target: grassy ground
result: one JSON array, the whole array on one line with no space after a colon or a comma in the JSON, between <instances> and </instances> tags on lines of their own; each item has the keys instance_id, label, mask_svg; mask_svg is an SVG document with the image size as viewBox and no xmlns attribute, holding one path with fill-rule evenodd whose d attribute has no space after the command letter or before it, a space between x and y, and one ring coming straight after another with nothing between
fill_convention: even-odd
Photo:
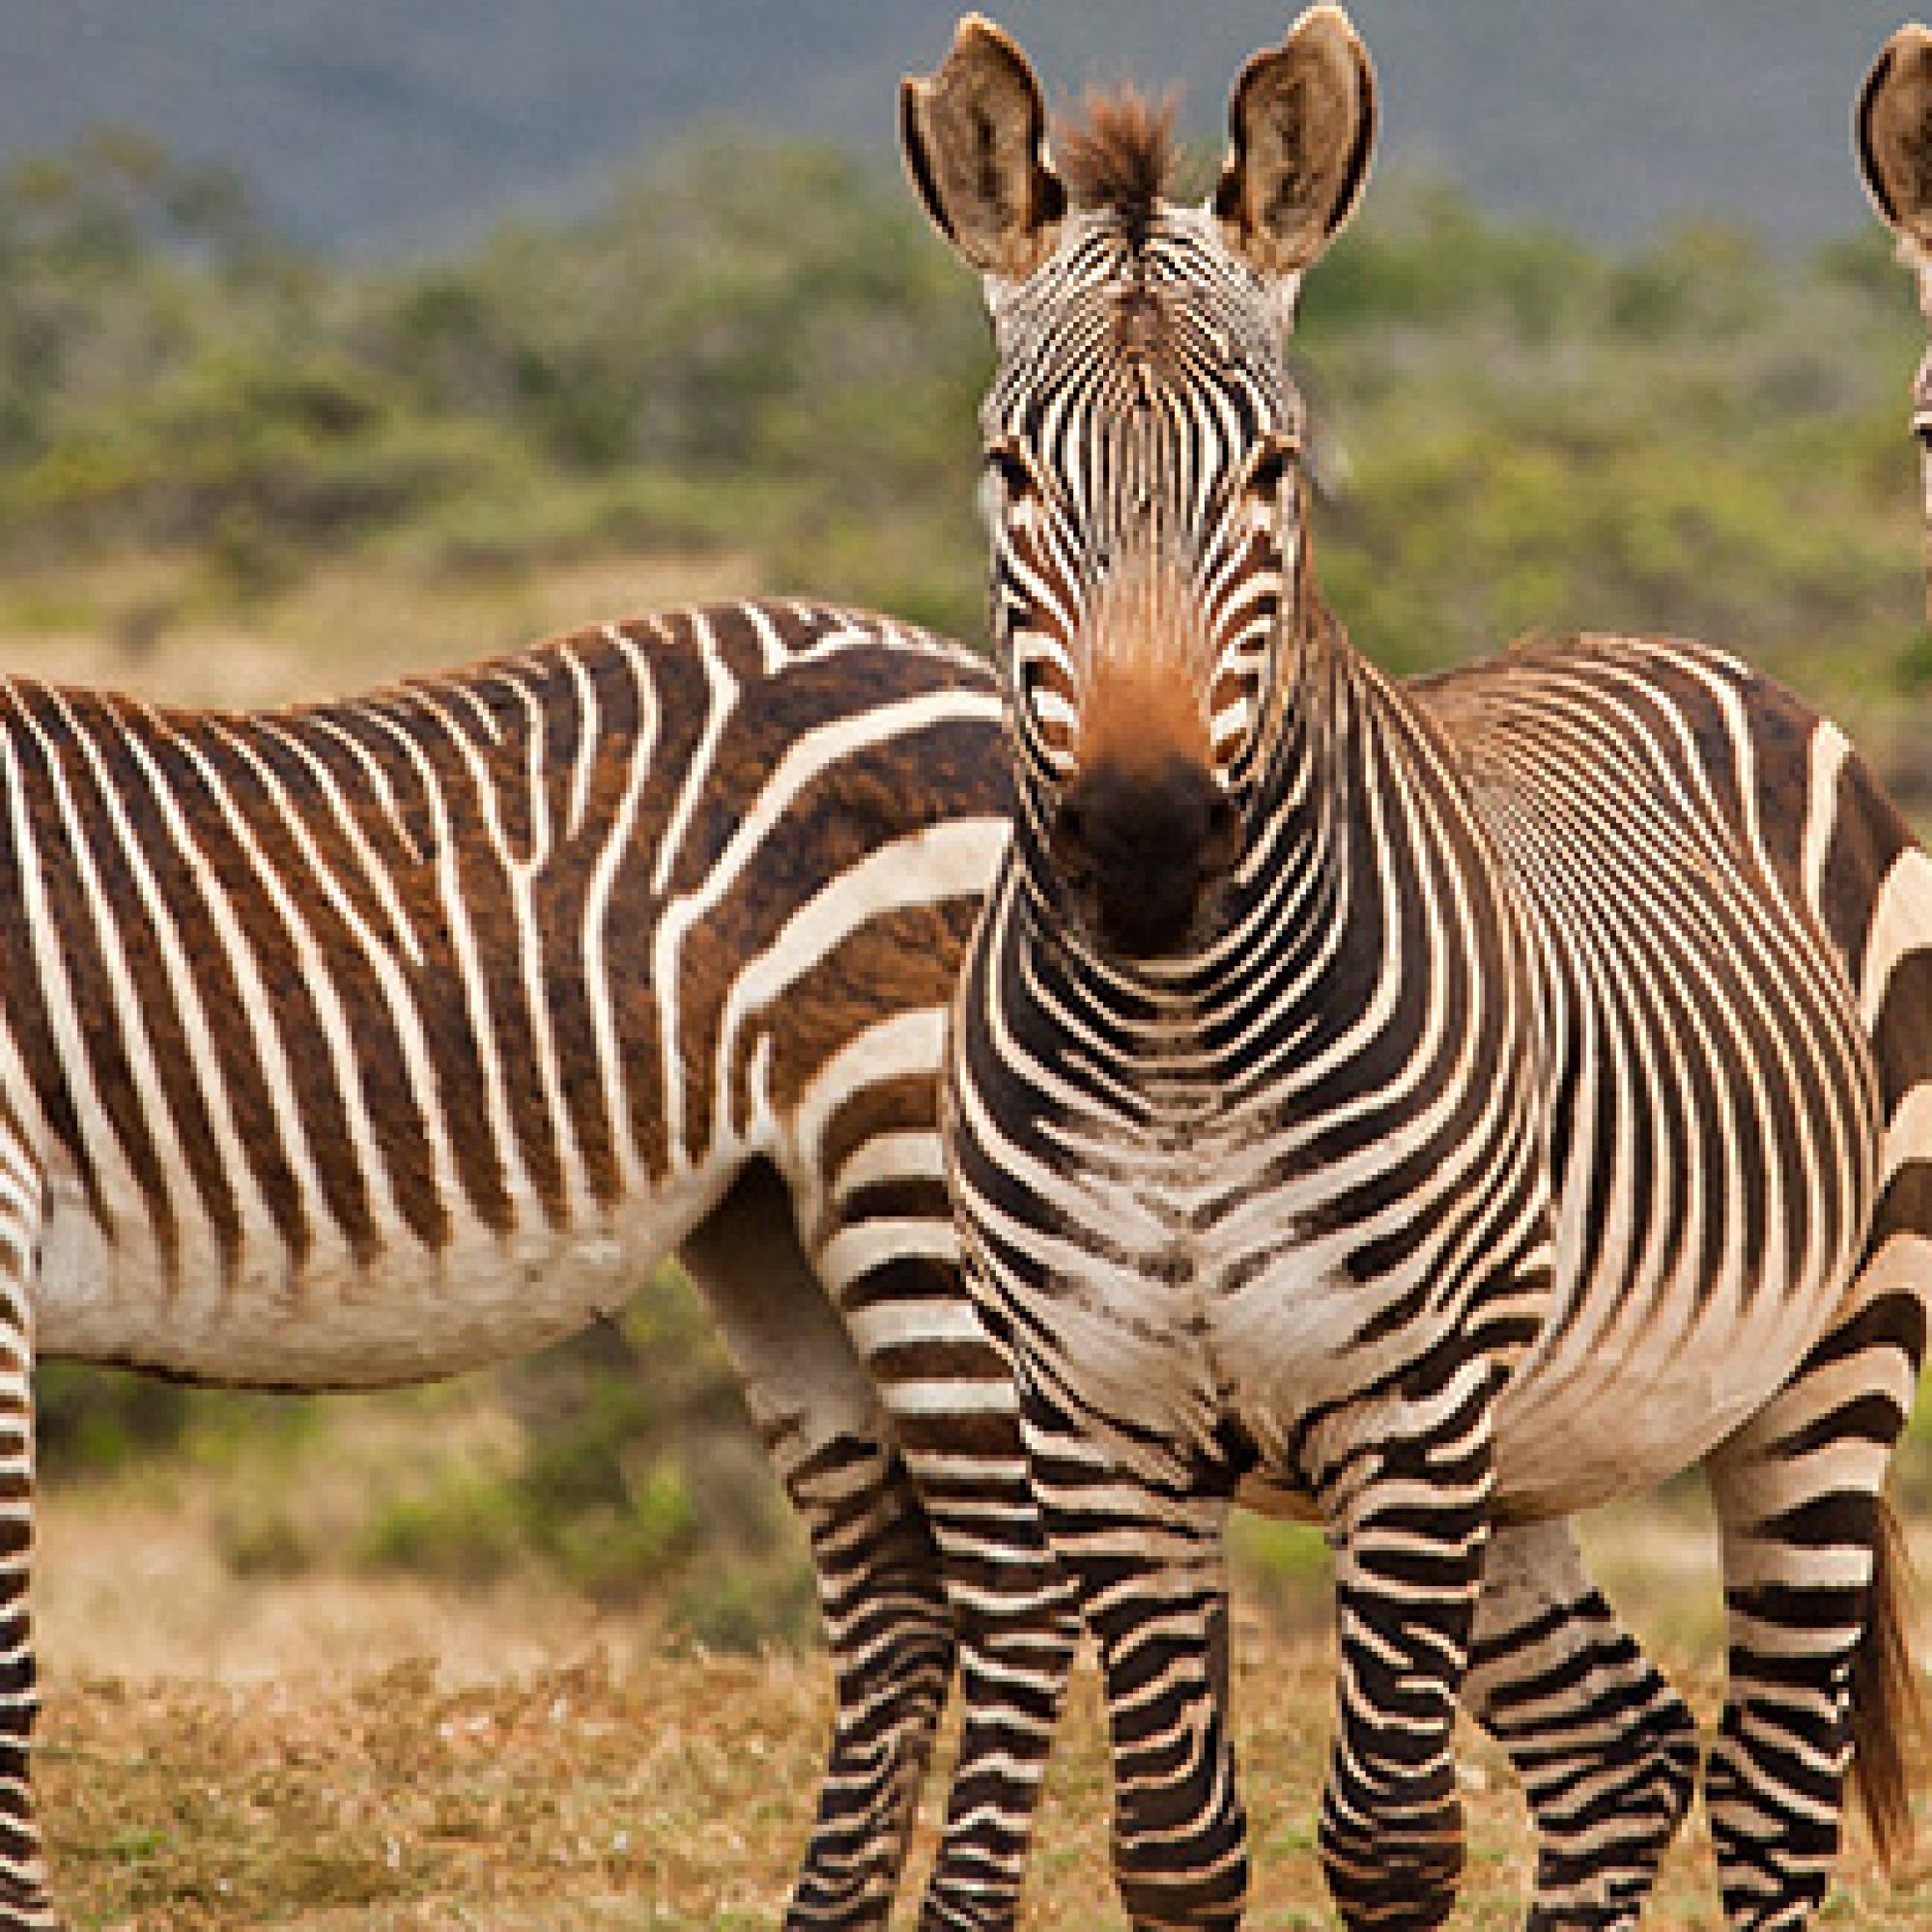
<instances>
[{"instance_id":1,"label":"grassy ground","mask_svg":"<svg viewBox=\"0 0 1932 1932\"><path fill-rule=\"evenodd\" d=\"M435 1391L288 1402L280 1422L49 1489L42 1512L36 1604L46 1705L38 1780L57 1883L76 1927L198 1932L253 1928L675 1928L775 1926L807 1829L831 1701L824 1660L811 1650L717 1656L667 1635L669 1593L639 1612L599 1610L531 1555L482 1583L357 1564L358 1522L453 1457L488 1471L516 1448L486 1379ZM1255 1927L1326 1925L1311 1827L1327 1731L1326 1576L1318 1539L1238 1516L1237 1718L1256 1849ZM1708 1721L1717 1701L1721 1618L1708 1514L1693 1484L1599 1516L1585 1527L1595 1572ZM1104 1865L1106 1766L1092 1679L1082 1682L1057 1762L1026 1921L1031 1932L1075 1932L1121 1924ZM1473 1853L1461 1926L1517 1926L1532 1858L1512 1777L1493 1752L1472 1736L1463 1757ZM1896 1931L1932 1923L1932 1859L1887 1890L1855 1842L1836 1922ZM1717 1928L1706 1853L1694 1833L1669 1869L1653 1926ZM1920 1574L1932 1574L1932 1513L1917 1509Z\"/></svg>"},{"instance_id":2,"label":"grassy ground","mask_svg":"<svg viewBox=\"0 0 1932 1932\"><path fill-rule=\"evenodd\" d=\"M787 1656L728 1660L645 1647L621 1664L595 1649L501 1678L452 1686L426 1656L341 1680L130 1684L106 1677L51 1690L41 1778L57 1881L76 1925L181 1932L292 1926L322 1932L412 1928L742 1928L776 1924L807 1823L829 1689L820 1662ZM1312 1800L1322 1750L1327 1681L1319 1642L1252 1636L1238 1663L1237 1701L1256 1853L1253 1928L1327 1924L1312 1847ZM1119 1925L1104 1864L1104 1767L1092 1679L1083 1680L1053 1776L1024 1924L1035 1932ZM1459 1926L1517 1926L1531 1858L1512 1781L1494 1751L1473 1739L1463 1759L1472 1853ZM1826 1922L1899 1932L1932 1923L1932 1861L1921 1859L1889 1888L1856 1845ZM1651 1925L1675 1928L1719 1926L1700 1830L1670 1859ZM1714 1688L1694 1667L1678 1675L1708 1714ZM930 1855L930 1803L921 1851Z\"/></svg>"},{"instance_id":3,"label":"grassy ground","mask_svg":"<svg viewBox=\"0 0 1932 1932\"><path fill-rule=\"evenodd\" d=\"M457 1421L384 1399L325 1402L288 1452L205 1465L150 1466L53 1491L43 1512L39 1619L46 1693L38 1781L57 1887L75 1927L132 1932L583 1932L619 1925L675 1932L775 1926L807 1832L831 1698L824 1659L811 1650L722 1657L668 1638L656 1615L599 1612L535 1568L476 1587L313 1568L290 1575L238 1573L222 1523L251 1484L293 1486L328 1517L346 1490L408 1467L412 1430L446 1444ZM1324 1576L1304 1556L1300 1570L1247 1571L1237 1601L1236 1709L1256 1855L1253 1928L1328 1925L1312 1840L1328 1721ZM1589 1524L1594 1568L1708 1722L1716 1707L1721 1644L1711 1538L1693 1492L1618 1509ZM1086 1932L1122 1923L1105 1866L1107 1776L1095 1684L1082 1672L1052 1777L1024 1922L1029 1932ZM1462 1754L1472 1853L1458 1927L1518 1926L1533 1857L1512 1776L1497 1754L1472 1733ZM1887 1886L1856 1835L1829 1923L1898 1932L1932 1924L1932 1856ZM1650 1926L1718 1932L1707 1845L1696 1824L1669 1863ZM930 1856L940 1784L934 1778L920 1833L920 1868Z\"/></svg>"},{"instance_id":4,"label":"grassy ground","mask_svg":"<svg viewBox=\"0 0 1932 1932\"><path fill-rule=\"evenodd\" d=\"M528 644L550 635L675 603L755 593L763 587L758 566L748 557L720 555L601 560L430 574L399 566L318 567L270 602L252 607L207 603L196 591L192 570L177 558L154 557L70 571L10 571L0 578L0 668L71 682L111 685L175 702L242 706L342 695L412 671L437 670Z\"/></svg>"}]
</instances>

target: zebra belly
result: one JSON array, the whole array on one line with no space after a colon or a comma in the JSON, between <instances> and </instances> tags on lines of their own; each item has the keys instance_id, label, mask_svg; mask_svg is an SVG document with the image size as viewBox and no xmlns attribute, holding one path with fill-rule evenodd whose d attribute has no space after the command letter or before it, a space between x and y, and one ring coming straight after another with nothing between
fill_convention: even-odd
<instances>
[{"instance_id":1,"label":"zebra belly","mask_svg":"<svg viewBox=\"0 0 1932 1932\"><path fill-rule=\"evenodd\" d=\"M1499 1401L1496 1416L1496 1507L1499 1518L1512 1521L1562 1515L1657 1486L1695 1464L1769 1401L1828 1324L1840 1299L1827 1277L1804 1284L1792 1292L1743 1298L1729 1286L1714 1292L1698 1309L1690 1292L1660 1289L1631 1294L1619 1318L1580 1319L1527 1357ZM1676 1319L1638 1321L1631 1310L1669 1306Z\"/></svg>"},{"instance_id":2,"label":"zebra belly","mask_svg":"<svg viewBox=\"0 0 1932 1932\"><path fill-rule=\"evenodd\" d=\"M440 1378L525 1353L622 1307L648 1273L703 1216L721 1190L709 1176L571 1227L551 1227L527 1205L527 1223L499 1239L474 1222L459 1223L446 1246L434 1251L394 1230L375 1263L362 1266L340 1241L321 1242L298 1267L270 1226L249 1225L227 1264L205 1236L185 1236L171 1272L146 1221L128 1215L111 1242L75 1186L54 1179L34 1290L37 1353L142 1368L196 1380L291 1388L377 1386Z\"/></svg>"}]
</instances>

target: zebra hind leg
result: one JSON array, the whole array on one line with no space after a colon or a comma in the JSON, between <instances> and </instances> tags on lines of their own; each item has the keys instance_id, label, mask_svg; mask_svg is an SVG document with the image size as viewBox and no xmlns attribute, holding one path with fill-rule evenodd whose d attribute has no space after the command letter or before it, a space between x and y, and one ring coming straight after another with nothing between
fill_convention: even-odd
<instances>
[{"instance_id":1,"label":"zebra hind leg","mask_svg":"<svg viewBox=\"0 0 1932 1932\"><path fill-rule=\"evenodd\" d=\"M784 1472L785 1487L807 1526L815 1562L827 1642L835 1665L836 1712L814 1830L785 1922L791 1932L825 1932L884 1924L902 1870L915 1807L953 1672L956 1631L940 1582L940 1556L903 1464L886 1442L845 1435Z\"/></svg>"},{"instance_id":2,"label":"zebra hind leg","mask_svg":"<svg viewBox=\"0 0 1932 1932\"><path fill-rule=\"evenodd\" d=\"M35 1487L31 1284L42 1228L43 1183L38 1168L10 1137L0 1138L0 1932L54 1932L62 1922L50 1900L31 1780L30 1754L38 1699L29 1601Z\"/></svg>"},{"instance_id":3,"label":"zebra hind leg","mask_svg":"<svg viewBox=\"0 0 1932 1932\"><path fill-rule=\"evenodd\" d=\"M1537 1833L1540 1861L1527 1932L1622 1932L1636 1926L1661 1857L1688 1808L1695 1784L1698 1746L1694 1720L1686 1704L1653 1665L1585 1572L1570 1522L1563 1520L1493 1531L1488 1550L1463 1696L1466 1707L1505 1749L1524 1786Z\"/></svg>"},{"instance_id":4,"label":"zebra hind leg","mask_svg":"<svg viewBox=\"0 0 1932 1932\"><path fill-rule=\"evenodd\" d=\"M989 1418L970 1455L956 1439L943 1455L934 1441L908 1442L907 1451L951 1578L960 1634L961 1732L943 1841L918 1921L922 1932L1001 1932L1014 1923L1039 1792L1080 1633L1071 1588L1048 1548L1027 1484L1016 1430L1009 1417ZM957 1435L956 1420L942 1433Z\"/></svg>"},{"instance_id":5,"label":"zebra hind leg","mask_svg":"<svg viewBox=\"0 0 1932 1932\"><path fill-rule=\"evenodd\" d=\"M934 1542L957 1634L961 1719L944 1832L922 1904L921 1932L1005 1932L1016 1922L1034 1820L1080 1631L1070 1581L1055 1561L1034 1503L1018 1428L1011 1369L987 1337L965 1293L948 1197L938 1175L938 1138L921 1131L931 1168L901 1145L869 1160L863 1147L844 1156L831 1203L814 1225L816 1269L840 1307L911 1477Z\"/></svg>"},{"instance_id":6,"label":"zebra hind leg","mask_svg":"<svg viewBox=\"0 0 1932 1932\"><path fill-rule=\"evenodd\" d=\"M815 1826L785 1921L796 1932L852 1932L885 1925L902 1867L916 1802L954 1667L955 1626L943 1587L939 1553L874 1388L795 1236L788 1196L766 1169L754 1167L681 1248L681 1259L711 1308L774 1465L810 1538L838 1702Z\"/></svg>"},{"instance_id":7,"label":"zebra hind leg","mask_svg":"<svg viewBox=\"0 0 1932 1932\"><path fill-rule=\"evenodd\" d=\"M1706 1766L1706 1796L1728 1925L1736 1932L1788 1932L1806 1923L1825 1896L1839 1845L1843 1788L1850 1770L1883 1855L1902 1849L1910 1834L1907 1766L1915 1703L1902 1629L1905 1606L1890 1513L1883 1490L1889 1458L1908 1413L1925 1328L1919 1291L1929 1247L1915 1232L1885 1224L1899 1203L1893 1194L1849 1304L1851 1312L1817 1345L1776 1397L1711 1458L1708 1466L1723 1538L1730 1681L1719 1735Z\"/></svg>"}]
</instances>

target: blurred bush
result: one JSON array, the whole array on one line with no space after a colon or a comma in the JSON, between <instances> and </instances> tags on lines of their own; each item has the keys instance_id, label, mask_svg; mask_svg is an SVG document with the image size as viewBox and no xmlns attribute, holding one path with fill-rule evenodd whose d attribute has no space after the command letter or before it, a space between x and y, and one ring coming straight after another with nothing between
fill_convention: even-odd
<instances>
[{"instance_id":1,"label":"blurred bush","mask_svg":"<svg viewBox=\"0 0 1932 1932\"><path fill-rule=\"evenodd\" d=\"M487 1583L534 1566L607 1607L657 1602L673 1627L716 1647L744 1647L813 1629L813 1590L802 1537L770 1475L702 1304L676 1267L655 1272L622 1316L504 1368L430 1390L313 1397L193 1388L135 1374L47 1362L37 1370L42 1474L54 1486L113 1479L167 1494L169 1468L213 1474L212 1528L229 1569L244 1577L285 1577L330 1569L420 1575L457 1585Z\"/></svg>"},{"instance_id":2,"label":"blurred bush","mask_svg":"<svg viewBox=\"0 0 1932 1932\"><path fill-rule=\"evenodd\" d=\"M925 231L902 188L818 146L694 144L640 164L587 219L512 225L447 258L367 265L305 257L263 231L238 188L129 136L107 136L0 178L0 568L163 550L195 561L208 599L263 599L330 556L383 555L431 574L725 546L771 586L867 600L970 634L980 629L984 554L975 524L975 407L989 362L977 291ZM1827 701L1867 708L1927 674L1915 593L1918 507L1903 403L1922 330L1876 227L1800 261L1772 255L1742 234L1701 224L1612 255L1566 235L1491 221L1439 185L1378 181L1361 222L1310 281L1295 351L1320 425L1328 498L1318 523L1324 581L1363 645L1398 670L1484 652L1518 631L1637 625L1734 641Z\"/></svg>"},{"instance_id":3,"label":"blurred bush","mask_svg":"<svg viewBox=\"0 0 1932 1932\"><path fill-rule=\"evenodd\" d=\"M637 173L594 218L568 227L510 227L458 258L356 268L301 257L262 234L238 190L130 137L112 137L18 169L0 182L0 565L166 548L204 561L210 594L263 594L323 557L372 546L405 554L432 571L557 555L728 546L762 557L774 581L869 599L963 628L980 603L972 515L971 402L985 354L970 297L888 191L828 150L689 148Z\"/></svg>"}]
</instances>

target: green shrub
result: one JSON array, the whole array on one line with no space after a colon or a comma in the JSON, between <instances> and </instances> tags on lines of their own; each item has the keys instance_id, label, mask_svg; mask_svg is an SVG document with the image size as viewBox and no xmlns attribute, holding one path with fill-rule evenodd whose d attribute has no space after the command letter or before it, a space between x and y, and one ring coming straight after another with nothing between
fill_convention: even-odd
<instances>
[{"instance_id":1,"label":"green shrub","mask_svg":"<svg viewBox=\"0 0 1932 1932\"><path fill-rule=\"evenodd\" d=\"M426 1481L378 1504L355 1540L351 1564L365 1571L409 1573L456 1583L488 1583L513 1571L526 1556L524 1529L513 1490L497 1474L457 1458L438 1465Z\"/></svg>"},{"instance_id":2,"label":"green shrub","mask_svg":"<svg viewBox=\"0 0 1932 1932\"><path fill-rule=\"evenodd\" d=\"M180 1452L190 1422L192 1392L179 1384L127 1372L92 1369L62 1362L40 1364L35 1375L39 1465L43 1479L56 1483L85 1476L113 1474L138 1458Z\"/></svg>"},{"instance_id":3,"label":"green shrub","mask_svg":"<svg viewBox=\"0 0 1932 1932\"><path fill-rule=\"evenodd\" d=\"M317 1425L314 1400L276 1394L192 1386L135 1372L51 1361L37 1365L34 1378L40 1472L51 1483L109 1477L177 1458L207 1467L220 1467L241 1458L284 1467Z\"/></svg>"},{"instance_id":4,"label":"green shrub","mask_svg":"<svg viewBox=\"0 0 1932 1932\"><path fill-rule=\"evenodd\" d=\"M706 1621L696 1606L710 1594L724 1602L750 1573L783 1566L799 1539L750 1431L737 1387L701 1304L678 1269L667 1266L650 1278L619 1321L602 1323L501 1373L501 1388L522 1431L523 1459L507 1484L526 1546L573 1585L601 1602L617 1603L673 1587L695 1625Z\"/></svg>"}]
</instances>

